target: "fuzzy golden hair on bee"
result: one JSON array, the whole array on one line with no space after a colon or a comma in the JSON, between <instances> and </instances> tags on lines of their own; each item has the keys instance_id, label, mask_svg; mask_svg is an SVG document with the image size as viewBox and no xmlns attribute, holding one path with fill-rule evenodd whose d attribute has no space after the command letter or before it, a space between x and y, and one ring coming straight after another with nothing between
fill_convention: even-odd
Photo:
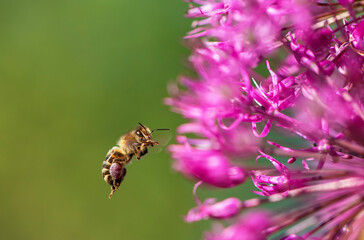
<instances>
[{"instance_id":1,"label":"fuzzy golden hair on bee","mask_svg":"<svg viewBox=\"0 0 364 240\"><path fill-rule=\"evenodd\" d=\"M121 136L116 146L110 149L106 156L102 166L102 172L104 180L111 186L111 192L108 198L111 198L116 191L118 189L126 174L126 165L130 163L134 155L138 160L143 156L148 153L148 147L152 147L158 145L159 143L153 140L152 132L159 130L170 130L165 128L161 129L155 129L151 130L147 127L140 123L139 122L139 126L133 130L132 130Z\"/></svg>"}]
</instances>

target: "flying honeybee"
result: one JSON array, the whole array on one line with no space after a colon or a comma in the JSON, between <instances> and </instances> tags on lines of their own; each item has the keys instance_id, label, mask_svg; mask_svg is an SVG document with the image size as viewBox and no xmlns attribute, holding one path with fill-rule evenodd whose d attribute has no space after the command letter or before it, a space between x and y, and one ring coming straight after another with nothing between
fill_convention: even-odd
<instances>
[{"instance_id":1,"label":"flying honeybee","mask_svg":"<svg viewBox=\"0 0 364 240\"><path fill-rule=\"evenodd\" d=\"M126 170L125 166L131 161L134 155L138 160L148 152L148 148L147 147L151 146L152 147L159 144L158 142L154 141L152 137L152 133L157 130L170 130L168 129L157 129L151 130L147 127L139 123L140 126L133 130L128 132L124 135L121 136L116 146L109 150L103 163L102 167L102 171L103 177L106 182L111 185L111 192L109 196L110 199L120 185L124 178L126 174Z\"/></svg>"}]
</instances>

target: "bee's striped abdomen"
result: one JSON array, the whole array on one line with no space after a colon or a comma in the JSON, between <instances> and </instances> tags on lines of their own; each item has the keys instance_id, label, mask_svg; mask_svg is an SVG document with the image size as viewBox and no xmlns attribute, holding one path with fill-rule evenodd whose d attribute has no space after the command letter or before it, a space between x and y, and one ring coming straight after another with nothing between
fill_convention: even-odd
<instances>
[{"instance_id":1,"label":"bee's striped abdomen","mask_svg":"<svg viewBox=\"0 0 364 240\"><path fill-rule=\"evenodd\" d=\"M126 168L124 167L127 159L126 159L125 155L121 154L120 150L116 147L114 147L114 148L110 150L105 159L103 162L102 169L102 174L105 181L106 182L110 185L111 185L111 192L109 196L109 199L113 194L116 190L117 190L124 178L126 174Z\"/></svg>"},{"instance_id":2,"label":"bee's striped abdomen","mask_svg":"<svg viewBox=\"0 0 364 240\"><path fill-rule=\"evenodd\" d=\"M108 184L113 185L112 182L112 178L110 174L110 168L113 161L113 159L109 156L111 155L107 155L103 163L102 168L102 172L104 180L108 183Z\"/></svg>"}]
</instances>

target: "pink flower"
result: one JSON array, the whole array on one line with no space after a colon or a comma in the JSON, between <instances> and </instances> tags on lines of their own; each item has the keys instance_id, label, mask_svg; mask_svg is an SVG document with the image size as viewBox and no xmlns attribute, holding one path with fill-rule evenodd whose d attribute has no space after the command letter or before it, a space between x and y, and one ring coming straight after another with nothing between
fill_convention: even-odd
<instances>
[{"instance_id":1,"label":"pink flower","mask_svg":"<svg viewBox=\"0 0 364 240\"><path fill-rule=\"evenodd\" d=\"M188 212L185 220L189 222L205 219L223 219L223 225L206 234L206 239L355 239L363 228L364 204L364 140L364 5L362 1L217 0L191 0L186 16L194 19L191 30L185 39L192 39L192 53L189 59L196 73L196 77L180 77L178 84L169 86L170 97L164 101L188 121L177 129L177 143L169 147L174 163L174 168L186 176L208 185L220 188L238 187L250 178L256 187L250 190L262 196L252 199L239 199L233 196L217 202L211 197L202 203L196 199L197 206ZM263 207L267 202L273 206L273 214L268 214L259 210L246 214L246 209ZM282 201L291 202L285 206L277 203Z\"/></svg>"}]
</instances>

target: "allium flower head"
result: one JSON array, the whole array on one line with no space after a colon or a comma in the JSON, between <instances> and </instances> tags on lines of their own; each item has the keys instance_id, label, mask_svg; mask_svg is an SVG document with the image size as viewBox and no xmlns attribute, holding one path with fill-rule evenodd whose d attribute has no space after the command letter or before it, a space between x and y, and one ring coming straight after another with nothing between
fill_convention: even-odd
<instances>
[{"instance_id":1,"label":"allium flower head","mask_svg":"<svg viewBox=\"0 0 364 240\"><path fill-rule=\"evenodd\" d=\"M170 96L165 103L188 120L177 129L177 143L168 147L175 161L174 168L189 178L198 181L194 191L197 206L189 211L184 220L188 222L210 219L220 219L221 224L215 224L212 230L204 235L208 240L263 239L358 239L364 224L364 112L364 2L355 0L338 1L278 0L190 0L186 17L193 18L192 29L185 38L192 43L192 53L189 59L197 77L182 76L175 85L170 86ZM221 201L211 198L201 201L197 198L196 189L200 184L223 188L238 187L251 179L255 187L252 191L261 196L251 199L239 199L233 196ZM262 209L267 202L274 206L270 213ZM282 201L289 202L285 205L277 203Z\"/></svg>"}]
</instances>

